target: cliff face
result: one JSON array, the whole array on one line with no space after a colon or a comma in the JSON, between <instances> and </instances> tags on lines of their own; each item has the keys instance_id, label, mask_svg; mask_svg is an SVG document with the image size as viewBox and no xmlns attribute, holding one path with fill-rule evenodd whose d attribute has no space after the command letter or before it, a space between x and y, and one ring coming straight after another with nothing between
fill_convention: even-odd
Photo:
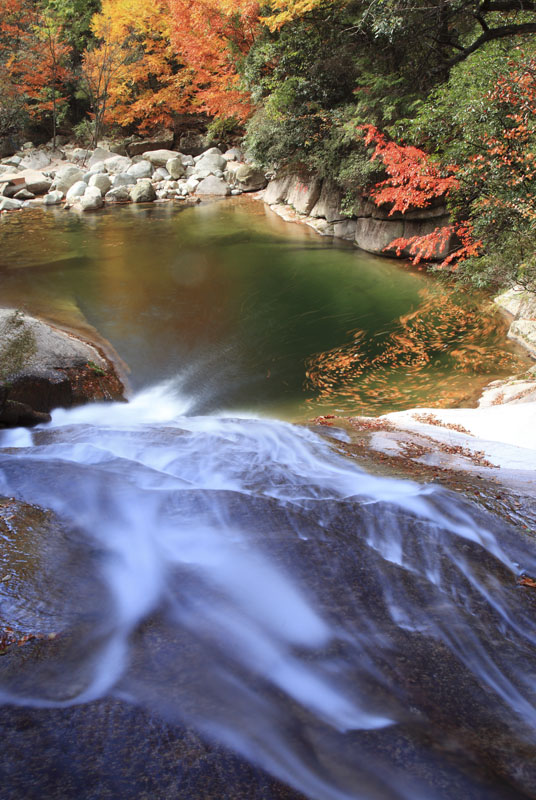
<instances>
[{"instance_id":1,"label":"cliff face","mask_svg":"<svg viewBox=\"0 0 536 800\"><path fill-rule=\"evenodd\" d=\"M330 179L321 180L317 177L288 173L272 179L264 194L264 201L276 211L284 213L286 207L290 207L306 222L323 235L334 236L352 241L363 250L379 255L397 257L395 249L388 247L394 240L401 237L408 238L432 233L435 229L449 224L449 215L444 205L423 209L412 210L403 215L399 213L389 215L389 210L378 207L366 197L359 198L357 216L349 216L342 211L342 193ZM434 259L441 260L449 253L452 244L448 240L442 247L438 247L434 255ZM400 252L400 258L407 258L410 252L406 249Z\"/></svg>"}]
</instances>

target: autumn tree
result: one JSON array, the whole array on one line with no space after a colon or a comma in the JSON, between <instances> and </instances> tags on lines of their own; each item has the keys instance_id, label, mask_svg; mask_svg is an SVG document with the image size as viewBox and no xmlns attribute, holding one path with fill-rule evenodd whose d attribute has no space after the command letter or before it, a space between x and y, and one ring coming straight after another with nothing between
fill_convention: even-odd
<instances>
[{"instance_id":1,"label":"autumn tree","mask_svg":"<svg viewBox=\"0 0 536 800\"><path fill-rule=\"evenodd\" d=\"M247 119L252 110L251 98L240 78L238 66L253 45L258 25L259 4L250 0L167 0L172 20L171 38L177 57L190 73L190 93L192 108L223 119L233 118L242 122Z\"/></svg>"},{"instance_id":2,"label":"autumn tree","mask_svg":"<svg viewBox=\"0 0 536 800\"><path fill-rule=\"evenodd\" d=\"M188 74L177 60L170 41L170 17L165 0L103 0L101 11L93 17L92 28L96 42L83 56L83 68L84 84L88 92L99 136L103 123L115 123L121 126L135 125L141 132L162 125L170 125L175 114L185 110L187 94Z\"/></svg>"}]
</instances>

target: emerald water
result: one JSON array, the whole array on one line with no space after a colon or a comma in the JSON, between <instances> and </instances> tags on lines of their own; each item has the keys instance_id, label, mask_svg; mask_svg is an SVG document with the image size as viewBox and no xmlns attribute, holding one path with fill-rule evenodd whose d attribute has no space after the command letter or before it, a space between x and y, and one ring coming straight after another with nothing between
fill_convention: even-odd
<instances>
[{"instance_id":1,"label":"emerald water","mask_svg":"<svg viewBox=\"0 0 536 800\"><path fill-rule=\"evenodd\" d=\"M322 238L307 228L283 222L260 203L245 198L180 209L175 205L112 208L95 215L81 216L61 210L2 215L0 227L0 303L23 308L92 336L96 332L111 344L128 367L133 391L177 375L185 392L195 399L195 412L248 411L289 419L304 419L320 413L380 413L415 405L440 406L470 403L486 382L515 371L523 362L506 340L506 323L480 300L453 291L421 272L359 251L349 244Z\"/></svg>"}]
</instances>

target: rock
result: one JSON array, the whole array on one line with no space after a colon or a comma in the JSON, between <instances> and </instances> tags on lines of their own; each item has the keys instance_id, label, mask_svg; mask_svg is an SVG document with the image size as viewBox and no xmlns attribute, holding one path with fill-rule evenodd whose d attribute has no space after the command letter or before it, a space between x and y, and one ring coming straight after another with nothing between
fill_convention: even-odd
<instances>
[{"instance_id":1,"label":"rock","mask_svg":"<svg viewBox=\"0 0 536 800\"><path fill-rule=\"evenodd\" d=\"M106 149L101 147L97 147L93 152L89 160L88 165L91 168L99 162L103 162L113 157L113 153Z\"/></svg>"},{"instance_id":2,"label":"rock","mask_svg":"<svg viewBox=\"0 0 536 800\"><path fill-rule=\"evenodd\" d=\"M91 150L80 148L76 148L70 152L70 158L72 161L86 163L91 158L92 152Z\"/></svg>"},{"instance_id":3,"label":"rock","mask_svg":"<svg viewBox=\"0 0 536 800\"><path fill-rule=\"evenodd\" d=\"M356 225L355 242L362 249L368 252L385 255L385 251L394 239L404 236L404 223L401 221L395 221L379 220L371 218L359 218ZM389 254L394 255L394 251L392 249Z\"/></svg>"},{"instance_id":4,"label":"rock","mask_svg":"<svg viewBox=\"0 0 536 800\"><path fill-rule=\"evenodd\" d=\"M125 142L117 142L109 144L109 150L113 153L124 157L128 157L127 146Z\"/></svg>"},{"instance_id":5,"label":"rock","mask_svg":"<svg viewBox=\"0 0 536 800\"><path fill-rule=\"evenodd\" d=\"M152 177L153 181L164 181L170 179L170 174L165 167L158 167L154 172Z\"/></svg>"},{"instance_id":6,"label":"rock","mask_svg":"<svg viewBox=\"0 0 536 800\"><path fill-rule=\"evenodd\" d=\"M27 170L22 173L25 180L27 190L35 195L39 195L46 194L49 190L52 184L51 180L45 176L42 172L38 172L30 170Z\"/></svg>"},{"instance_id":7,"label":"rock","mask_svg":"<svg viewBox=\"0 0 536 800\"><path fill-rule=\"evenodd\" d=\"M88 181L91 175L98 174L107 174L107 168L104 161L96 161L90 168L87 173Z\"/></svg>"},{"instance_id":8,"label":"rock","mask_svg":"<svg viewBox=\"0 0 536 800\"><path fill-rule=\"evenodd\" d=\"M236 188L231 190L231 195L233 196L237 196L242 194L243 193L241 189L236 189Z\"/></svg>"},{"instance_id":9,"label":"rock","mask_svg":"<svg viewBox=\"0 0 536 800\"><path fill-rule=\"evenodd\" d=\"M97 174L92 176L89 180L89 186L97 187L100 191L101 195L105 194L111 189L112 183L108 175L104 174Z\"/></svg>"},{"instance_id":10,"label":"rock","mask_svg":"<svg viewBox=\"0 0 536 800\"><path fill-rule=\"evenodd\" d=\"M357 220L352 218L349 218L333 223L333 235L339 238L354 241L356 237Z\"/></svg>"},{"instance_id":11,"label":"rock","mask_svg":"<svg viewBox=\"0 0 536 800\"><path fill-rule=\"evenodd\" d=\"M115 188L127 186L131 186L136 184L136 178L132 175L125 173L119 173L114 176L112 182L112 187Z\"/></svg>"},{"instance_id":12,"label":"rock","mask_svg":"<svg viewBox=\"0 0 536 800\"><path fill-rule=\"evenodd\" d=\"M196 131L187 131L182 134L179 140L179 145L180 151L186 154L194 156L202 153L204 145L204 136Z\"/></svg>"},{"instance_id":13,"label":"rock","mask_svg":"<svg viewBox=\"0 0 536 800\"><path fill-rule=\"evenodd\" d=\"M152 176L154 170L153 166L149 161L145 160L141 160L136 163L132 164L127 170L127 174L132 176L137 179L140 178L148 178Z\"/></svg>"},{"instance_id":14,"label":"rock","mask_svg":"<svg viewBox=\"0 0 536 800\"><path fill-rule=\"evenodd\" d=\"M296 211L305 215L309 215L320 196L321 184L321 180L314 176L309 177L295 176L289 186L287 197L287 203L293 206Z\"/></svg>"},{"instance_id":15,"label":"rock","mask_svg":"<svg viewBox=\"0 0 536 800\"><path fill-rule=\"evenodd\" d=\"M204 170L208 171L209 173L215 170L219 170L223 172L227 166L227 162L220 153L212 153L207 150L207 153L203 153L202 157L196 161L195 171L199 173Z\"/></svg>"},{"instance_id":16,"label":"rock","mask_svg":"<svg viewBox=\"0 0 536 800\"><path fill-rule=\"evenodd\" d=\"M64 193L59 190L55 190L50 192L44 196L43 201L43 205L57 205L61 203L64 197Z\"/></svg>"},{"instance_id":17,"label":"rock","mask_svg":"<svg viewBox=\"0 0 536 800\"><path fill-rule=\"evenodd\" d=\"M118 155L107 159L103 163L108 173L114 175L126 173L130 166L132 166L132 160L125 156Z\"/></svg>"},{"instance_id":18,"label":"rock","mask_svg":"<svg viewBox=\"0 0 536 800\"><path fill-rule=\"evenodd\" d=\"M109 203L113 203L130 202L131 198L130 191L127 185L120 185L107 192L104 198L105 202Z\"/></svg>"},{"instance_id":19,"label":"rock","mask_svg":"<svg viewBox=\"0 0 536 800\"><path fill-rule=\"evenodd\" d=\"M199 195L208 195L225 196L230 194L230 188L224 180L212 175L211 176L204 178L197 187L196 192Z\"/></svg>"},{"instance_id":20,"label":"rock","mask_svg":"<svg viewBox=\"0 0 536 800\"><path fill-rule=\"evenodd\" d=\"M26 188L24 177L19 177L13 178L13 174L11 172L9 175L5 175L1 181L0 179L0 196L11 198L20 191Z\"/></svg>"},{"instance_id":21,"label":"rock","mask_svg":"<svg viewBox=\"0 0 536 800\"><path fill-rule=\"evenodd\" d=\"M43 150L35 150L35 151L25 154L21 161L20 166L26 169L36 170L40 170L50 165L51 161L50 157Z\"/></svg>"},{"instance_id":22,"label":"rock","mask_svg":"<svg viewBox=\"0 0 536 800\"><path fill-rule=\"evenodd\" d=\"M179 158L180 156L180 152L166 149L160 149L158 150L143 152L142 157L147 160L156 167L163 167L170 159Z\"/></svg>"},{"instance_id":23,"label":"rock","mask_svg":"<svg viewBox=\"0 0 536 800\"><path fill-rule=\"evenodd\" d=\"M156 192L149 179L139 181L130 191L130 197L133 203L151 202L156 199Z\"/></svg>"},{"instance_id":24,"label":"rock","mask_svg":"<svg viewBox=\"0 0 536 800\"><path fill-rule=\"evenodd\" d=\"M0 309L0 383L3 387L5 402L24 404L30 411L46 413L56 407L68 407L93 400L122 399L124 389L110 363L91 345L42 321L11 309ZM18 424L4 421L0 414L0 424Z\"/></svg>"},{"instance_id":25,"label":"rock","mask_svg":"<svg viewBox=\"0 0 536 800\"><path fill-rule=\"evenodd\" d=\"M83 179L83 172L78 167L69 165L69 166L62 167L57 171L54 179L53 188L54 189L63 193L66 194L73 184Z\"/></svg>"},{"instance_id":26,"label":"rock","mask_svg":"<svg viewBox=\"0 0 536 800\"><path fill-rule=\"evenodd\" d=\"M198 186L200 182L195 176L190 176L187 180L185 184L185 187L188 193L194 193Z\"/></svg>"},{"instance_id":27,"label":"rock","mask_svg":"<svg viewBox=\"0 0 536 800\"><path fill-rule=\"evenodd\" d=\"M7 160L6 158L3 163L5 163L10 166L14 166L17 167L21 164L22 160L22 158L16 155L12 155L14 156L10 156Z\"/></svg>"},{"instance_id":28,"label":"rock","mask_svg":"<svg viewBox=\"0 0 536 800\"><path fill-rule=\"evenodd\" d=\"M179 157L181 158L182 163L184 167L191 167L195 166L195 161L193 156L191 155L186 155L181 153Z\"/></svg>"},{"instance_id":29,"label":"rock","mask_svg":"<svg viewBox=\"0 0 536 800\"><path fill-rule=\"evenodd\" d=\"M13 198L20 201L23 201L30 200L35 198L35 195L27 190L28 189L24 188L16 193Z\"/></svg>"},{"instance_id":30,"label":"rock","mask_svg":"<svg viewBox=\"0 0 536 800\"><path fill-rule=\"evenodd\" d=\"M310 216L318 218L322 217L329 222L337 222L346 218L341 212L342 192L331 179L325 179L322 183L320 194L318 199L311 211Z\"/></svg>"},{"instance_id":31,"label":"rock","mask_svg":"<svg viewBox=\"0 0 536 800\"><path fill-rule=\"evenodd\" d=\"M174 136L174 132L170 130L165 130L147 139L133 141L127 144L127 150L130 157L144 153L149 151L153 151L170 148L173 144Z\"/></svg>"},{"instance_id":32,"label":"rock","mask_svg":"<svg viewBox=\"0 0 536 800\"><path fill-rule=\"evenodd\" d=\"M94 185L87 187L83 197L80 198L79 204L78 204L82 211L91 211L101 209L104 203L100 189Z\"/></svg>"},{"instance_id":33,"label":"rock","mask_svg":"<svg viewBox=\"0 0 536 800\"><path fill-rule=\"evenodd\" d=\"M536 358L536 320L522 319L514 320L511 325L507 335L511 339L517 342L523 346L530 352L532 356Z\"/></svg>"},{"instance_id":34,"label":"rock","mask_svg":"<svg viewBox=\"0 0 536 800\"><path fill-rule=\"evenodd\" d=\"M202 153L202 157L209 156L216 156L214 155L222 156L222 152L218 147L214 146L207 149Z\"/></svg>"},{"instance_id":35,"label":"rock","mask_svg":"<svg viewBox=\"0 0 536 800\"><path fill-rule=\"evenodd\" d=\"M179 157L173 157L166 162L166 169L170 176L175 180L180 178L185 175L185 167L181 158Z\"/></svg>"},{"instance_id":36,"label":"rock","mask_svg":"<svg viewBox=\"0 0 536 800\"><path fill-rule=\"evenodd\" d=\"M0 200L0 211L4 211L19 210L23 204L22 200L20 200L13 198L2 197Z\"/></svg>"},{"instance_id":37,"label":"rock","mask_svg":"<svg viewBox=\"0 0 536 800\"><path fill-rule=\"evenodd\" d=\"M267 182L264 171L259 168L249 164L241 163L235 173L235 177L239 184L239 188L246 192L261 190L266 186Z\"/></svg>"},{"instance_id":38,"label":"rock","mask_svg":"<svg viewBox=\"0 0 536 800\"><path fill-rule=\"evenodd\" d=\"M527 379L510 379L494 381L493 383L486 387L478 401L478 408L487 408L508 403L516 404L536 401L536 382L529 372Z\"/></svg>"},{"instance_id":39,"label":"rock","mask_svg":"<svg viewBox=\"0 0 536 800\"><path fill-rule=\"evenodd\" d=\"M223 155L226 161L237 161L242 162L243 158L241 150L238 148L231 148L224 152Z\"/></svg>"},{"instance_id":40,"label":"rock","mask_svg":"<svg viewBox=\"0 0 536 800\"><path fill-rule=\"evenodd\" d=\"M283 175L270 181L267 187L263 198L265 203L272 205L277 203L286 202L289 190L293 179L293 175Z\"/></svg>"},{"instance_id":41,"label":"rock","mask_svg":"<svg viewBox=\"0 0 536 800\"><path fill-rule=\"evenodd\" d=\"M87 185L82 179L71 186L66 195L66 200L69 201L83 196L87 188Z\"/></svg>"},{"instance_id":42,"label":"rock","mask_svg":"<svg viewBox=\"0 0 536 800\"><path fill-rule=\"evenodd\" d=\"M536 295L523 289L522 287L515 287L496 297L494 301L497 305L511 314L517 319L523 318L536 319Z\"/></svg>"}]
</instances>

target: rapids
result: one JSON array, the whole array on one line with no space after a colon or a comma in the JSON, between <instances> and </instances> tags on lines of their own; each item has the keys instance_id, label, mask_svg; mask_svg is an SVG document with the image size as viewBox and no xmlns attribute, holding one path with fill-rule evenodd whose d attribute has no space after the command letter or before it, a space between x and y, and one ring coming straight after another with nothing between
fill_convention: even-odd
<instances>
[{"instance_id":1,"label":"rapids","mask_svg":"<svg viewBox=\"0 0 536 800\"><path fill-rule=\"evenodd\" d=\"M69 529L65 547L88 552L83 568L62 576L62 563L49 565L51 590L44 596L31 582L15 595L0 583L1 612L23 628L60 632L59 647L0 671L0 700L4 705L37 709L69 708L111 697L146 709L172 726L191 726L209 741L219 742L312 800L452 800L456 798L508 799L536 796L535 604L531 591L515 584L521 572L536 575L535 547L516 530L441 487L368 475L337 450L337 430L329 441L308 428L256 417L200 416L175 381L139 392L129 404L96 405L54 412L52 422L32 429L0 432L0 494L52 509ZM25 797L32 797L32 773L25 767Z\"/></svg>"}]
</instances>

